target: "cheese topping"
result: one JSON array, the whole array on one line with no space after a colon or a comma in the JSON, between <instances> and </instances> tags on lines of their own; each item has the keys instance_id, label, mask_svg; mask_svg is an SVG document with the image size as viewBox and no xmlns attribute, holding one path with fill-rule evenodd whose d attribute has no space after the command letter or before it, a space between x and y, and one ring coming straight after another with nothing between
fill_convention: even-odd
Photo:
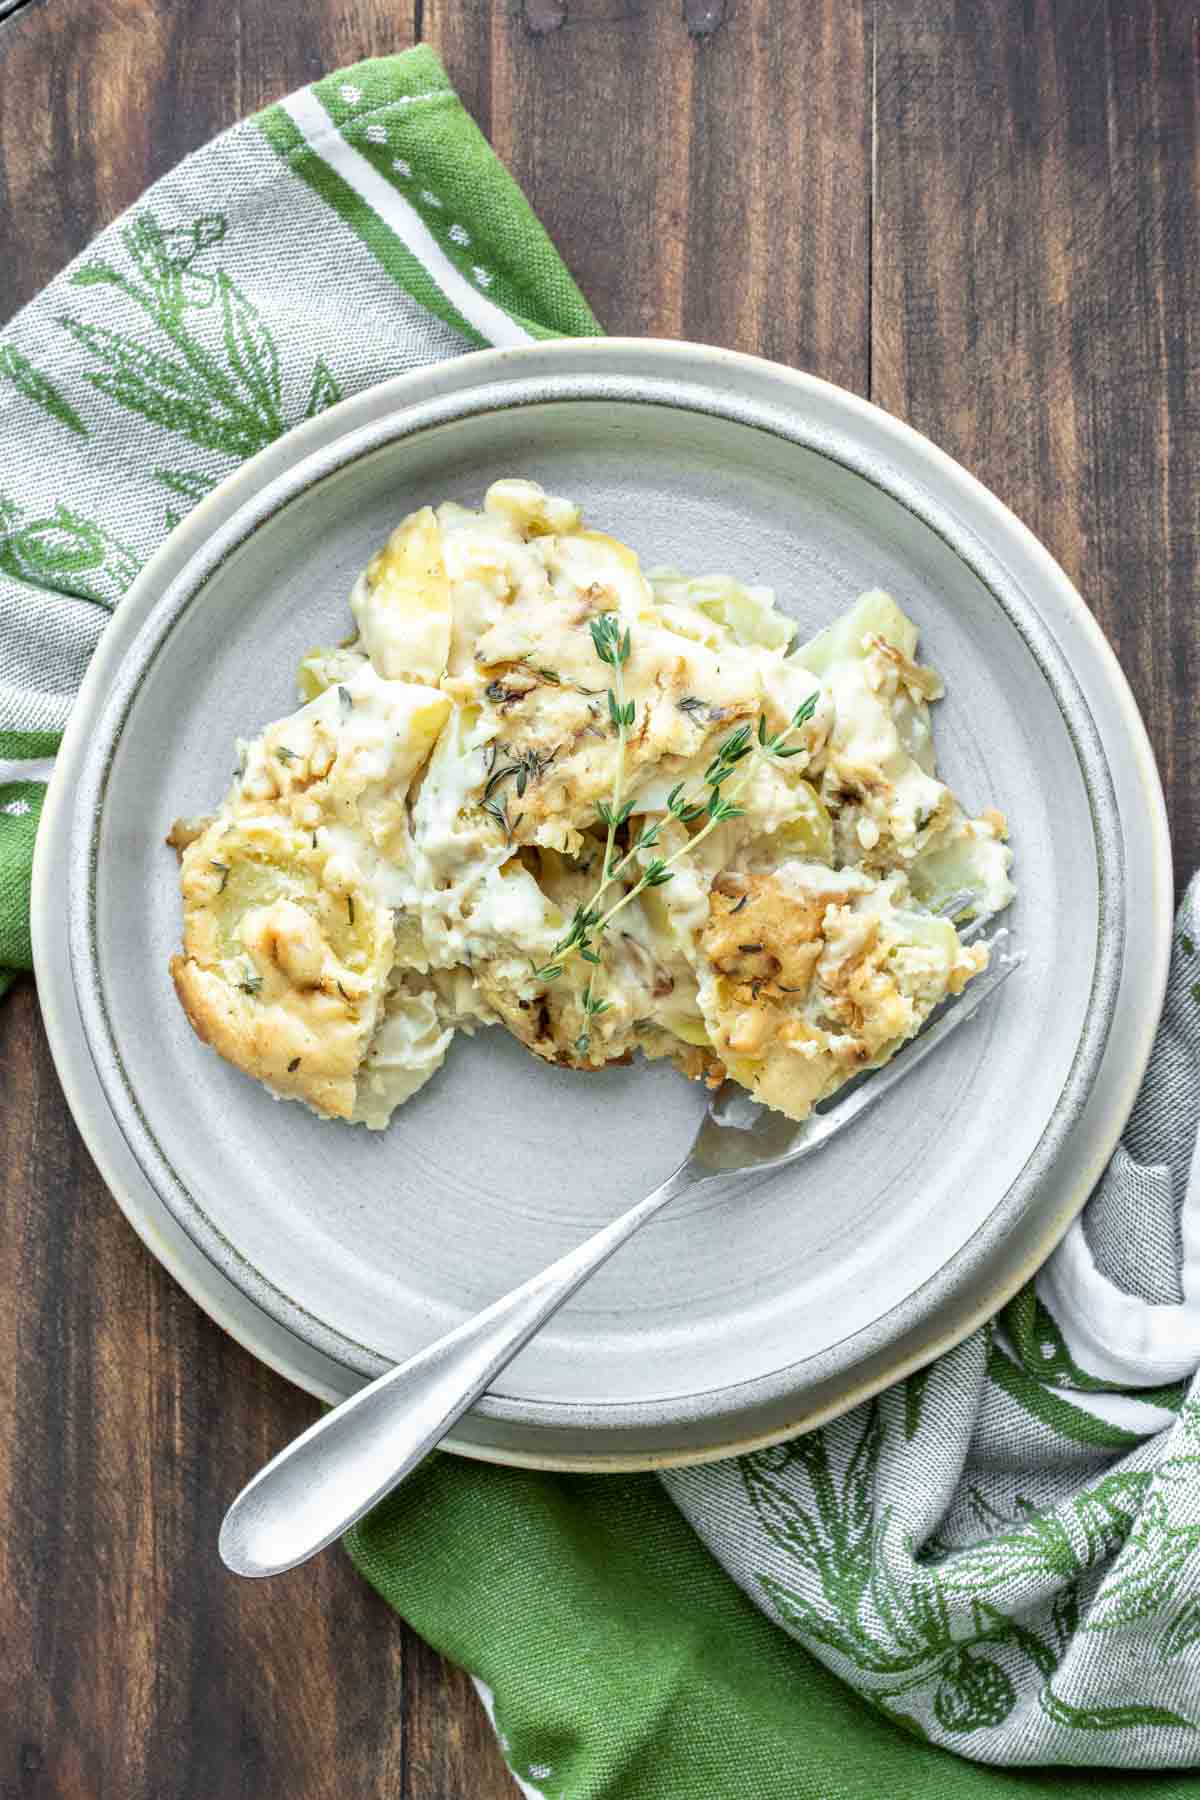
<instances>
[{"instance_id":1,"label":"cheese topping","mask_svg":"<svg viewBox=\"0 0 1200 1800\"><path fill-rule=\"evenodd\" d=\"M378 1127L442 1064L454 1032L500 1021L540 1057L582 1069L641 1051L715 1084L728 1075L796 1119L861 1069L884 1060L985 963L933 909L960 889L989 914L1012 898L1006 823L994 810L970 819L936 773L929 709L943 685L916 657L917 630L887 594L872 592L801 648L768 589L641 566L632 549L582 524L577 507L523 480L494 483L480 513L450 503L411 514L370 563L350 594L357 635L347 647L311 650L300 665L301 708L242 747L242 770L213 819L179 824L185 941L171 968L195 1030L234 1064L320 1112ZM619 734L592 626L607 618L627 643L620 690L633 722ZM624 809L605 880L606 814L618 787ZM589 963L570 934L580 912L613 917L584 937ZM729 743L744 745L732 776L714 790L711 777ZM715 793L736 806L714 826L707 805ZM662 863L669 881L638 885Z\"/></svg>"}]
</instances>

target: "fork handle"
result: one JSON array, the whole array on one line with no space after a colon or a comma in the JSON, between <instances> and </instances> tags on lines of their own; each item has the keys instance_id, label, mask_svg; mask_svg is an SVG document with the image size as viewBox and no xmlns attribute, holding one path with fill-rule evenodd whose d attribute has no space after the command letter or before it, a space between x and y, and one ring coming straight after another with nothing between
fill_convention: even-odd
<instances>
[{"instance_id":1,"label":"fork handle","mask_svg":"<svg viewBox=\"0 0 1200 1800\"><path fill-rule=\"evenodd\" d=\"M325 1548L403 1481L486 1390L544 1324L610 1257L670 1200L704 1177L685 1161L661 1186L570 1252L414 1356L370 1383L320 1418L262 1469L239 1494L223 1520L219 1541L220 1556L233 1573L259 1578L292 1568Z\"/></svg>"}]
</instances>

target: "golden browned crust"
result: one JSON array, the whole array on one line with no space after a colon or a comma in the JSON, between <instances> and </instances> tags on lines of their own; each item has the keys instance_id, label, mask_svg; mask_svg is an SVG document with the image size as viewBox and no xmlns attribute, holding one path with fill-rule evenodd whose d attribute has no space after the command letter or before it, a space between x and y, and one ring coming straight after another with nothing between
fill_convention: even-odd
<instances>
[{"instance_id":1,"label":"golden browned crust","mask_svg":"<svg viewBox=\"0 0 1200 1800\"><path fill-rule=\"evenodd\" d=\"M181 858L187 847L204 833L212 822L212 815L203 815L195 818L182 817L175 820L165 839L165 843L176 851Z\"/></svg>"},{"instance_id":2,"label":"golden browned crust","mask_svg":"<svg viewBox=\"0 0 1200 1800\"><path fill-rule=\"evenodd\" d=\"M940 927L946 939L923 963L921 945L907 943L888 914L854 910L856 878L850 873L842 886L829 874L809 893L773 875L722 876L711 897L709 918L699 942L713 972L704 1003L712 1040L734 1078L751 1087L756 1097L798 1119L851 1075L885 1057L917 1029L930 1008L948 992L957 992L986 960L986 952L961 949L949 925Z\"/></svg>"},{"instance_id":3,"label":"golden browned crust","mask_svg":"<svg viewBox=\"0 0 1200 1800\"><path fill-rule=\"evenodd\" d=\"M348 1010L330 1001L329 996L314 996L303 1015L277 1002L264 1005L255 998L241 995L224 980L183 955L175 955L170 967L177 994L196 1036L230 1062L283 1096L301 1099L317 1111L334 1117L349 1118L353 1112L356 1090L356 1073L363 1051L363 1031Z\"/></svg>"}]
</instances>

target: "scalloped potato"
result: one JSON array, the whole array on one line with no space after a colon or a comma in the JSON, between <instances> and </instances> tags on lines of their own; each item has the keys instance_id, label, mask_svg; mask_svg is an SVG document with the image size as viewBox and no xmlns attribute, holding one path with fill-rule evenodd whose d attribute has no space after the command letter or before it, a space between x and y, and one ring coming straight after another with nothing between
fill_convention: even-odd
<instances>
[{"instance_id":1,"label":"scalloped potato","mask_svg":"<svg viewBox=\"0 0 1200 1800\"><path fill-rule=\"evenodd\" d=\"M800 648L769 590L722 575L691 579L670 568L644 574L635 551L583 523L576 505L513 478L492 485L479 512L449 503L407 517L363 572L349 598L357 635L341 646L310 649L299 664L300 709L241 746L240 772L213 817L173 828L182 863L183 943L171 974L196 1033L239 1069L323 1114L378 1127L441 1066L455 1032L500 1023L539 1057L583 1070L643 1054L671 1058L685 1075L715 1084L729 1076L797 1120L857 1072L885 1060L986 963L935 910L954 892L969 892L973 911L995 913L1012 899L1006 822L992 809L970 818L936 773L930 713L942 682L916 659L917 629L888 595L874 592ZM611 615L629 640L621 687L632 723L619 733L591 627ZM730 816L714 820L703 805L730 734L741 749ZM587 960L562 946L581 908L612 915ZM607 811L621 800L607 873ZM639 878L664 864L670 879L642 888Z\"/></svg>"}]
</instances>

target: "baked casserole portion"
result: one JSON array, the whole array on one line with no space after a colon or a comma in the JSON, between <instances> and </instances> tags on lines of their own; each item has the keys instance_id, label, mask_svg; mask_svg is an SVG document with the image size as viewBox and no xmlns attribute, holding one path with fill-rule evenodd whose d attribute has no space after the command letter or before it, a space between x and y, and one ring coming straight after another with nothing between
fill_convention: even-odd
<instances>
[{"instance_id":1,"label":"baked casserole portion","mask_svg":"<svg viewBox=\"0 0 1200 1800\"><path fill-rule=\"evenodd\" d=\"M540 1058L586 1071L643 1051L713 1085L729 1077L797 1120L857 1072L884 1061L987 962L936 910L952 893L970 894L966 913L999 911L1013 897L1005 820L993 809L971 818L936 773L930 710L943 685L917 658L917 630L888 594L869 592L812 641L799 646L768 589L641 565L633 549L584 524L574 504L515 478L492 485L479 512L449 502L405 518L353 587L349 643L310 651L299 664L300 708L240 747L239 773L214 815L172 829L182 866L183 944L171 972L194 1030L238 1068L322 1114L379 1126L440 1067L455 1032L500 1023Z\"/></svg>"}]
</instances>

